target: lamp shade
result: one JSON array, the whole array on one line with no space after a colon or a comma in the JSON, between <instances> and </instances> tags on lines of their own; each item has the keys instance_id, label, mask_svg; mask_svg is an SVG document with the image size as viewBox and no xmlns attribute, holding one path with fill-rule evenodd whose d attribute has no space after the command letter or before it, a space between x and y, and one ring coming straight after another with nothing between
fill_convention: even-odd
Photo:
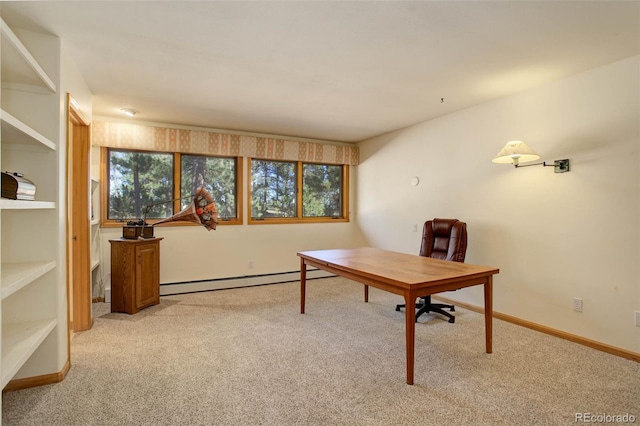
<instances>
[{"instance_id":1,"label":"lamp shade","mask_svg":"<svg viewBox=\"0 0 640 426\"><path fill-rule=\"evenodd\" d=\"M511 164L517 165L521 162L527 162L536 160L540 158L540 155L538 154L523 141L515 140L507 143L497 155L493 158L492 162L497 163Z\"/></svg>"}]
</instances>

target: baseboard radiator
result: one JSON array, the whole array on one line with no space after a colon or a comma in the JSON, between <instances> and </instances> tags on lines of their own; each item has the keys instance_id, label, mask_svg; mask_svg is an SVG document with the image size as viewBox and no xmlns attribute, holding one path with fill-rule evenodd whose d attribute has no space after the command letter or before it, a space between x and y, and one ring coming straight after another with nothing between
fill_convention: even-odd
<instances>
[{"instance_id":1,"label":"baseboard radiator","mask_svg":"<svg viewBox=\"0 0 640 426\"><path fill-rule=\"evenodd\" d=\"M288 282L300 281L300 271L290 271L290 272L234 277L217 279L172 283L160 284L160 295L163 296L187 293L245 287ZM307 269L307 279L334 277L335 275L319 269Z\"/></svg>"}]
</instances>

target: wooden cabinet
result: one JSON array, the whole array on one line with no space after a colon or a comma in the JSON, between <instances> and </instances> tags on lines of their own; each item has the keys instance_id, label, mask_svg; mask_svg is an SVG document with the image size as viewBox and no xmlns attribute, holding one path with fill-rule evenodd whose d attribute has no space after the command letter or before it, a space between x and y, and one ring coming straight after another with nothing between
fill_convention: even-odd
<instances>
[{"instance_id":1,"label":"wooden cabinet","mask_svg":"<svg viewBox=\"0 0 640 426\"><path fill-rule=\"evenodd\" d=\"M111 247L111 312L122 312L133 314L146 307L159 304L159 258L160 248L159 244L162 238L151 238L149 239L119 239L109 240Z\"/></svg>"}]
</instances>

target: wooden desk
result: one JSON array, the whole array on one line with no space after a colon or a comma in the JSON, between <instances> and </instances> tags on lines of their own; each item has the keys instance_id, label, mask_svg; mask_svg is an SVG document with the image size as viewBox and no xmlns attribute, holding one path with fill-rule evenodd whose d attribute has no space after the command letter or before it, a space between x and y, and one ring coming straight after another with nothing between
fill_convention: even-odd
<instances>
[{"instance_id":1,"label":"wooden desk","mask_svg":"<svg viewBox=\"0 0 640 426\"><path fill-rule=\"evenodd\" d=\"M492 353L492 275L499 273L499 269L457 262L447 261L371 248L357 248L298 252L301 259L301 313L305 314L306 269L309 265L361 283L365 284L365 302L368 302L368 286L372 286L404 297L406 307L414 306L417 297L479 285L484 285L486 352ZM415 310L407 308L405 316L406 328L406 368L407 384L413 385L414 379Z\"/></svg>"}]
</instances>

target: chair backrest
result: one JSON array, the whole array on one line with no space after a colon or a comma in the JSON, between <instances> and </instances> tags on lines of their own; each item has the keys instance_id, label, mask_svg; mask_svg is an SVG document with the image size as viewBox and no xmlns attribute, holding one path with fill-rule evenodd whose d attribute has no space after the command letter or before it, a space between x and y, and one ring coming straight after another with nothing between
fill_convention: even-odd
<instances>
[{"instance_id":1,"label":"chair backrest","mask_svg":"<svg viewBox=\"0 0 640 426\"><path fill-rule=\"evenodd\" d=\"M422 242L420 252L420 256L436 258L440 259L460 262L464 262L467 244L467 240L466 223L460 221L456 219L441 219L437 218L424 223Z\"/></svg>"}]
</instances>

